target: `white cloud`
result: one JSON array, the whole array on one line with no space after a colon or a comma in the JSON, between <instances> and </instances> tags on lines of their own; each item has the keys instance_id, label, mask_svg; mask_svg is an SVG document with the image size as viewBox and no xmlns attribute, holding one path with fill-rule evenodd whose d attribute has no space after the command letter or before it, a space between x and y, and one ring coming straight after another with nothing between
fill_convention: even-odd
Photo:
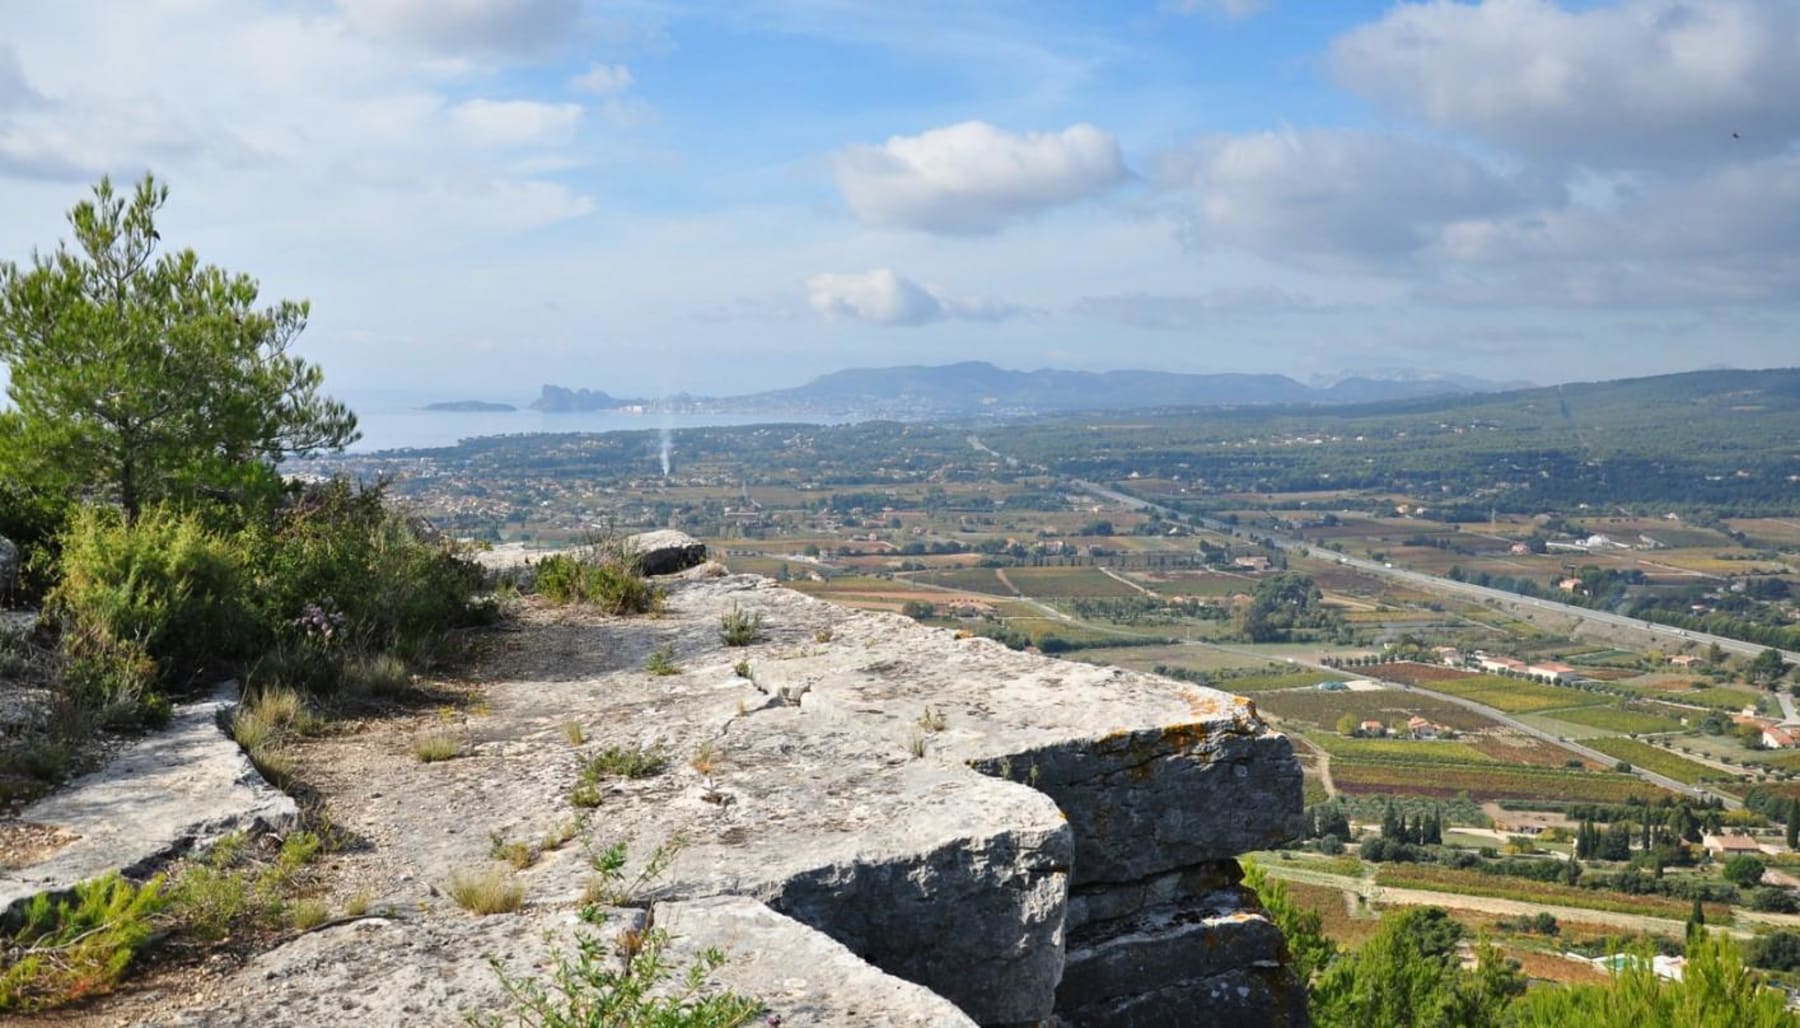
<instances>
[{"instance_id":1,"label":"white cloud","mask_svg":"<svg viewBox=\"0 0 1800 1028\"><path fill-rule=\"evenodd\" d=\"M575 104L515 100L503 101L476 99L460 103L450 111L453 123L465 138L479 146L566 145L573 137L581 118L583 108Z\"/></svg>"},{"instance_id":2,"label":"white cloud","mask_svg":"<svg viewBox=\"0 0 1800 1028\"><path fill-rule=\"evenodd\" d=\"M580 19L580 0L335 0L354 28L371 35L392 39L446 54L472 53L517 56L539 55L563 42Z\"/></svg>"},{"instance_id":3,"label":"white cloud","mask_svg":"<svg viewBox=\"0 0 1800 1028\"><path fill-rule=\"evenodd\" d=\"M1184 13L1204 12L1223 15L1234 19L1250 17L1261 12L1270 5L1271 0L1173 0L1167 5L1170 9Z\"/></svg>"},{"instance_id":4,"label":"white cloud","mask_svg":"<svg viewBox=\"0 0 1800 1028\"><path fill-rule=\"evenodd\" d=\"M1273 259L1330 265L1381 265L1407 260L1433 241L1448 222L1519 209L1529 201L1554 199L1560 192L1535 181L1506 177L1450 149L1389 134L1351 130L1307 130L1208 139L1164 161L1162 178L1191 189L1192 207L1185 215L1187 241L1197 247L1227 245Z\"/></svg>"},{"instance_id":5,"label":"white cloud","mask_svg":"<svg viewBox=\"0 0 1800 1028\"><path fill-rule=\"evenodd\" d=\"M1569 11L1545 0L1487 0L1478 4L1449 3L1405 4L1333 41L1329 61L1341 83L1395 110L1558 162L1572 161L1598 167L1689 166L1784 151L1800 132L1800 6L1789 0L1628 0Z\"/></svg>"},{"instance_id":6,"label":"white cloud","mask_svg":"<svg viewBox=\"0 0 1800 1028\"><path fill-rule=\"evenodd\" d=\"M834 180L854 215L866 224L916 229L945 234L983 234L997 231L1011 221L1095 194L1121 181L1127 173L1115 137L1085 122L1059 132L1013 134L976 120L906 137L894 136L881 145L856 144L840 152L833 161Z\"/></svg>"},{"instance_id":7,"label":"white cloud","mask_svg":"<svg viewBox=\"0 0 1800 1028\"><path fill-rule=\"evenodd\" d=\"M1024 313L1017 305L995 300L963 300L943 296L889 269L881 268L862 273L835 274L825 273L812 276L806 282L810 306L828 318L856 320L883 326L916 326L948 319L998 321Z\"/></svg>"},{"instance_id":8,"label":"white cloud","mask_svg":"<svg viewBox=\"0 0 1800 1028\"><path fill-rule=\"evenodd\" d=\"M1425 290L1435 298L1484 303L1537 302L1591 306L1619 305L1730 304L1791 299L1800 289L1800 157L1786 156L1714 170L1690 180L1661 181L1601 204L1574 205L1497 218L1471 219L1446 226L1437 251L1461 273Z\"/></svg>"},{"instance_id":9,"label":"white cloud","mask_svg":"<svg viewBox=\"0 0 1800 1028\"><path fill-rule=\"evenodd\" d=\"M616 95L629 89L635 80L628 66L620 64L614 65L595 63L586 71L570 80L570 87L581 91L604 96Z\"/></svg>"}]
</instances>

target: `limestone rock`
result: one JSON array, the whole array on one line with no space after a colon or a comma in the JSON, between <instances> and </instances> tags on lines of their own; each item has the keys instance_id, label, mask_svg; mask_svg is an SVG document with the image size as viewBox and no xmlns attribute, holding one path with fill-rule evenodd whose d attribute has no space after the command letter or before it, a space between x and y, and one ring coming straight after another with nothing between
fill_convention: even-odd
<instances>
[{"instance_id":1,"label":"limestone rock","mask_svg":"<svg viewBox=\"0 0 1800 1028\"><path fill-rule=\"evenodd\" d=\"M77 884L115 870L132 877L146 874L170 858L240 830L285 830L295 824L297 809L293 799L267 785L238 746L221 728L221 719L235 704L227 688L208 701L178 706L168 726L131 744L106 766L21 811L22 821L59 830L75 840L30 865L0 871L0 917L43 892L65 892Z\"/></svg>"},{"instance_id":2,"label":"limestone rock","mask_svg":"<svg viewBox=\"0 0 1800 1028\"><path fill-rule=\"evenodd\" d=\"M685 533L673 530L659 530L630 536L625 540L624 551L631 556L641 573L648 576L659 576L673 574L703 563L707 556L706 545Z\"/></svg>"}]
</instances>

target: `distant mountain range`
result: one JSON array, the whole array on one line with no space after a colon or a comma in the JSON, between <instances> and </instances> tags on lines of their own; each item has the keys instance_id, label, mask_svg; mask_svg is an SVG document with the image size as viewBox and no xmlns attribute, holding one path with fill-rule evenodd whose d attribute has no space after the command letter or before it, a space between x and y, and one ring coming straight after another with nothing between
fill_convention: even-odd
<instances>
[{"instance_id":1,"label":"distant mountain range","mask_svg":"<svg viewBox=\"0 0 1800 1028\"><path fill-rule=\"evenodd\" d=\"M1308 386L1281 374L1184 374L1149 371L1084 372L1055 370L1015 371L973 361L939 366L908 366L831 372L799 387L723 398L680 396L657 400L614 397L604 392L545 385L531 408L547 412L609 410L630 407L706 412L848 414L907 418L992 414L1021 414L1152 407L1288 404L1355 404L1501 390L1520 383L1488 383L1462 377L1346 378L1326 387Z\"/></svg>"}]
</instances>

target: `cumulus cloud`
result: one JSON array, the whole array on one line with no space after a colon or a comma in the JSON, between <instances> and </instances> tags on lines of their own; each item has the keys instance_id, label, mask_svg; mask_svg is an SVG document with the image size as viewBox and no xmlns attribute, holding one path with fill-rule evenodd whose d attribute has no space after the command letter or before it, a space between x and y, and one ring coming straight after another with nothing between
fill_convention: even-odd
<instances>
[{"instance_id":1,"label":"cumulus cloud","mask_svg":"<svg viewBox=\"0 0 1800 1028\"><path fill-rule=\"evenodd\" d=\"M1426 288L1431 297L1466 302L1511 303L1526 297L1543 302L1586 306L1756 302L1788 298L1800 290L1800 157L1786 156L1712 170L1691 179L1662 180L1601 205L1574 205L1500 218L1473 219L1446 225L1437 250L1463 274Z\"/></svg>"},{"instance_id":2,"label":"cumulus cloud","mask_svg":"<svg viewBox=\"0 0 1800 1028\"><path fill-rule=\"evenodd\" d=\"M839 152L833 163L834 180L855 217L867 224L964 235L993 233L1012 221L1095 194L1121 181L1127 173L1115 137L1085 122L1059 132L1010 133L984 122L970 121L907 137L895 136L880 145L857 144Z\"/></svg>"},{"instance_id":3,"label":"cumulus cloud","mask_svg":"<svg viewBox=\"0 0 1800 1028\"><path fill-rule=\"evenodd\" d=\"M889 327L916 326L949 319L998 321L1023 313L1023 307L997 300L962 300L941 295L887 268L881 268L862 273L823 273L807 278L809 305L828 318L856 320Z\"/></svg>"},{"instance_id":4,"label":"cumulus cloud","mask_svg":"<svg viewBox=\"0 0 1800 1028\"><path fill-rule=\"evenodd\" d=\"M1215 323L1224 317L1305 312L1317 309L1317 304L1308 296L1272 286L1252 286L1216 289L1196 294L1168 295L1139 292L1083 297L1071 309L1077 315L1149 329L1187 329Z\"/></svg>"},{"instance_id":5,"label":"cumulus cloud","mask_svg":"<svg viewBox=\"0 0 1800 1028\"><path fill-rule=\"evenodd\" d=\"M1629 0L1570 11L1546 0L1487 0L1481 3L1399 4L1382 18L1337 38L1328 59L1338 81L1381 105L1545 158L1605 167L1693 165L1785 151L1800 131L1800 6L1789 0Z\"/></svg>"},{"instance_id":6,"label":"cumulus cloud","mask_svg":"<svg viewBox=\"0 0 1800 1028\"><path fill-rule=\"evenodd\" d=\"M626 92L634 82L633 74L627 66L620 64L614 65L595 63L584 72L570 80L571 87L581 91L604 96L610 96Z\"/></svg>"},{"instance_id":7,"label":"cumulus cloud","mask_svg":"<svg viewBox=\"0 0 1800 1028\"><path fill-rule=\"evenodd\" d=\"M1161 178L1191 190L1192 206L1186 214L1186 242L1197 247L1228 245L1266 257L1316 264L1382 264L1407 259L1435 240L1445 223L1518 209L1530 202L1554 198L1561 192L1538 181L1505 176L1451 149L1384 133L1349 130L1311 130L1212 138L1164 160Z\"/></svg>"},{"instance_id":8,"label":"cumulus cloud","mask_svg":"<svg viewBox=\"0 0 1800 1028\"><path fill-rule=\"evenodd\" d=\"M335 0L353 26L362 32L449 54L471 53L516 56L539 55L562 42L581 17L580 0Z\"/></svg>"},{"instance_id":9,"label":"cumulus cloud","mask_svg":"<svg viewBox=\"0 0 1800 1028\"><path fill-rule=\"evenodd\" d=\"M500 146L555 145L570 142L581 119L582 109L579 105L516 100L502 101L476 99L460 103L451 109L451 118L458 131L468 140L480 146Z\"/></svg>"}]
</instances>

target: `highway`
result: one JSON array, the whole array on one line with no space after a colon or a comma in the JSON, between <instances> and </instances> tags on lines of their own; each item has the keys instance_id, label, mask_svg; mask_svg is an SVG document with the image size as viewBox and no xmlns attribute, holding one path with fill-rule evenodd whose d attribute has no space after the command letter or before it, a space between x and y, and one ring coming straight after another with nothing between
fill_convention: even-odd
<instances>
[{"instance_id":1,"label":"highway","mask_svg":"<svg viewBox=\"0 0 1800 1028\"><path fill-rule=\"evenodd\" d=\"M1754 658L1768 647L1707 633L1675 628L1620 615L1453 580L1314 547L1266 529L1258 529L1256 535L1282 549L1308 553L1374 575L1442 594L1458 595L1485 601L1498 601L1509 606L1535 609L1592 623L1639 631L1678 647L1686 643L1716 644L1724 651ZM1172 509L1087 480L1069 479L1070 483L1092 494L1134 509L1154 510L1179 517L1220 533L1241 534L1244 530L1214 520L1184 514ZM1797 720L1792 696L1777 694L1787 719ZM1784 659L1800 664L1800 653L1783 650Z\"/></svg>"}]
</instances>

